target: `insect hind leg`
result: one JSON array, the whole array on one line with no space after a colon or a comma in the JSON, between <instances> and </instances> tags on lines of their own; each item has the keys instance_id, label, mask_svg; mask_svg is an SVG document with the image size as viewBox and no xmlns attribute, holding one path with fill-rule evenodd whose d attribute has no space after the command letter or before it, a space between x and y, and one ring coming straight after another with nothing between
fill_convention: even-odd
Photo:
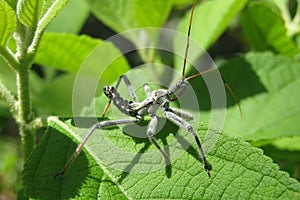
<instances>
[{"instance_id":1,"label":"insect hind leg","mask_svg":"<svg viewBox=\"0 0 300 200\"><path fill-rule=\"evenodd\" d=\"M199 138L195 130L190 124L180 117L174 113L170 110L164 110L164 115L170 120L174 123L178 125L186 130L193 135L197 145L199 151L200 157L202 160L203 165L209 177L211 176L210 173L208 163L207 163L205 155Z\"/></svg>"},{"instance_id":2,"label":"insect hind leg","mask_svg":"<svg viewBox=\"0 0 300 200\"><path fill-rule=\"evenodd\" d=\"M170 160L168 155L166 154L158 143L153 134L154 134L155 131L157 126L158 120L157 121L157 116L155 115L153 115L148 127L147 134L148 137L151 143L155 145L156 147L162 154L166 160L167 161L169 161Z\"/></svg>"},{"instance_id":3,"label":"insect hind leg","mask_svg":"<svg viewBox=\"0 0 300 200\"><path fill-rule=\"evenodd\" d=\"M170 162L170 159L168 155L166 153L158 143L155 137L154 138L154 134L156 130L158 122L158 119L155 113L156 110L158 106L156 105L154 105L149 108L149 113L151 118L150 122L148 126L147 132L147 136L152 144L154 144L156 147L161 153L164 157L166 161L169 165Z\"/></svg>"}]
</instances>

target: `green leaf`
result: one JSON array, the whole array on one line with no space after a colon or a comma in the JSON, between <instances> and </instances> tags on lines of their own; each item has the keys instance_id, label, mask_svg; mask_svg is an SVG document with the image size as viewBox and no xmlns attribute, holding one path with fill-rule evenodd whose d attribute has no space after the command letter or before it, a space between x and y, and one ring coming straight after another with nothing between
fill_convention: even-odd
<instances>
[{"instance_id":1,"label":"green leaf","mask_svg":"<svg viewBox=\"0 0 300 200\"><path fill-rule=\"evenodd\" d=\"M91 51L98 45L103 41L100 40L91 38L91 37L83 35L81 36L71 34L61 33L45 33L42 38L35 58L35 62L39 64L70 72L77 72L80 66Z\"/></svg>"},{"instance_id":2,"label":"green leaf","mask_svg":"<svg viewBox=\"0 0 300 200\"><path fill-rule=\"evenodd\" d=\"M79 155L76 162L82 166L76 167L74 164L74 168L69 170L76 172L80 172L75 176L67 178L63 177L53 178L59 168L59 166L55 163L60 160L64 160L66 155L72 153L73 149L76 145L74 142L70 142L69 138L64 135L68 133L64 128L52 122L53 127L49 127L36 150L38 152L43 152L43 154L33 154L28 160L25 167L26 169L24 172L25 192L29 197L39 199L57 199L84 198L97 197L100 183L106 186L105 188L109 191L114 191L115 187L105 175L101 169L90 156L83 154ZM44 172L39 171L44 170L46 176L44 177L37 175ZM53 154L53 149L60 151L57 155ZM41 185L37 187L36 183L41 181L45 182ZM55 148L50 148L48 144L54 144ZM50 184L56 187L51 187L51 190L47 189ZM37 166L32 166L33 162L37 162ZM86 166L95 166L87 169ZM78 191L78 187L82 187L80 191ZM68 142L68 146L63 146ZM72 129L67 130L72 132Z\"/></svg>"},{"instance_id":3,"label":"green leaf","mask_svg":"<svg viewBox=\"0 0 300 200\"><path fill-rule=\"evenodd\" d=\"M225 30L229 24L233 19L242 9L247 2L246 0L230 0L226 1L220 0L216 0L212 1L205 1L199 5L195 9L191 33L191 38L195 40L203 48L201 52L193 49L193 45L190 48L188 57L193 61L202 53L203 53L203 49L208 49L218 38ZM190 17L190 13L189 11L181 21L178 27L178 31L182 33L187 34ZM175 41L175 52L184 52L186 45L186 39L183 40L175 38L174 43ZM180 58L175 60L175 67L178 71L182 71L182 58ZM180 55L184 55L184 53L180 53Z\"/></svg>"},{"instance_id":4,"label":"green leaf","mask_svg":"<svg viewBox=\"0 0 300 200\"><path fill-rule=\"evenodd\" d=\"M283 150L296 151L300 151L300 136L296 136L298 137L283 138L272 141L271 144L279 149Z\"/></svg>"},{"instance_id":5,"label":"green leaf","mask_svg":"<svg viewBox=\"0 0 300 200\"><path fill-rule=\"evenodd\" d=\"M176 8L181 8L185 6L193 3L193 0L174 0L173 2L173 6Z\"/></svg>"},{"instance_id":6,"label":"green leaf","mask_svg":"<svg viewBox=\"0 0 300 200\"><path fill-rule=\"evenodd\" d=\"M262 51L265 50L272 50L281 54L292 57L299 53L299 50L288 36L284 21L278 8L273 4L268 1L251 1L248 5L244 11L241 16L241 23L244 35L248 40L253 49Z\"/></svg>"},{"instance_id":7,"label":"green leaf","mask_svg":"<svg viewBox=\"0 0 300 200\"><path fill-rule=\"evenodd\" d=\"M168 122L156 137L166 145L167 143L172 162L170 166L164 167L164 160L159 152L146 138L135 138L121 132L126 130L126 126L122 129L114 127L95 132L85 147L93 159L87 154L81 153L73 163L63 177L52 177L61 170L76 147L72 139L80 140L86 134L94 118L77 120L77 126L81 127L76 129L68 123L64 123L55 118L49 118L50 127L40 143L25 164L24 175L25 192L29 197L38 199L63 198L98 198L105 197L111 199L218 199L238 198L243 199L298 199L300 195L300 184L294 179L289 177L286 172L279 171L278 166L272 163L271 159L263 155L262 151L241 140L221 135L213 149L207 157L212 167L211 173L212 177L208 177L199 161L193 138L184 132L180 132L176 140L174 136L178 127ZM203 136L207 130L207 124L202 124L198 129L198 135ZM183 143L193 145L185 151L182 147Z\"/></svg>"},{"instance_id":8,"label":"green leaf","mask_svg":"<svg viewBox=\"0 0 300 200\"><path fill-rule=\"evenodd\" d=\"M41 13L40 19L38 23L38 32L41 33L45 30L46 27L51 21L60 11L69 1L70 0L46 0L48 1L44 1Z\"/></svg>"},{"instance_id":9,"label":"green leaf","mask_svg":"<svg viewBox=\"0 0 300 200\"><path fill-rule=\"evenodd\" d=\"M10 90L12 94L17 94L16 77L16 75L14 71L9 67L8 63L6 63L1 57L0 60L0 79L3 84Z\"/></svg>"},{"instance_id":10,"label":"green leaf","mask_svg":"<svg viewBox=\"0 0 300 200\"><path fill-rule=\"evenodd\" d=\"M13 9L4 1L0 1L0 46L5 47L6 47L8 41L12 34L15 30L16 26L16 17Z\"/></svg>"},{"instance_id":11,"label":"green leaf","mask_svg":"<svg viewBox=\"0 0 300 200\"><path fill-rule=\"evenodd\" d=\"M17 6L17 11L18 17L21 22L28 27L35 27L39 19L41 10L42 8L43 1L27 0L19 0Z\"/></svg>"},{"instance_id":12,"label":"green leaf","mask_svg":"<svg viewBox=\"0 0 300 200\"><path fill-rule=\"evenodd\" d=\"M127 71L130 67L125 58L117 48L112 43L95 39L84 35L80 36L69 34L49 33L45 33L41 41L37 54L35 58L35 62L42 65L54 67L54 68L70 72L77 72L81 69L80 73L84 73L84 74L97 79L101 77L103 81L111 83L117 79L119 75Z\"/></svg>"},{"instance_id":13,"label":"green leaf","mask_svg":"<svg viewBox=\"0 0 300 200\"><path fill-rule=\"evenodd\" d=\"M50 113L61 114L64 116L72 116L72 100L74 106L74 98L83 106L90 105L90 100L83 100L92 93L93 97L100 92L99 88L95 93L93 88L99 85L99 87L112 83L122 74L126 72L130 67L126 59L118 49L110 42L97 40L84 35L80 36L69 34L49 33L45 33L41 41L37 54L35 58L35 62L41 65L52 67L56 69L67 71L72 73L72 75L68 76L59 77L48 83L44 83L44 87L40 90L34 93L34 102L39 113Z\"/></svg>"},{"instance_id":14,"label":"green leaf","mask_svg":"<svg viewBox=\"0 0 300 200\"><path fill-rule=\"evenodd\" d=\"M59 76L53 80L48 82L42 80L38 80L41 82L38 86L43 85L39 90L33 90L32 98L33 106L35 110L38 115L49 115L49 113L61 116L72 116L72 99L73 83L76 76L73 74L64 74ZM31 80L33 87L37 87L36 84L38 82L33 82L31 76Z\"/></svg>"},{"instance_id":15,"label":"green leaf","mask_svg":"<svg viewBox=\"0 0 300 200\"><path fill-rule=\"evenodd\" d=\"M158 40L159 33L159 29L154 30L152 29L142 29L148 27L162 27L166 21L171 9L172 4L172 0L146 0L142 1L136 0L129 1L123 0L117 0L113 1L109 0L104 0L100 1L96 0L88 0L91 10L96 17L113 30L118 33L125 31L129 31L124 34L124 32L122 36L133 42L136 47L139 48L139 52L142 58L146 62L153 61L153 52L146 52L145 48L142 44L157 44ZM146 55L149 53L151 55Z\"/></svg>"},{"instance_id":16,"label":"green leaf","mask_svg":"<svg viewBox=\"0 0 300 200\"><path fill-rule=\"evenodd\" d=\"M89 15L89 9L87 4L85 1L71 0L70 1L61 11L51 22L47 27L46 31L51 32L57 32L74 33L78 33L87 19Z\"/></svg>"},{"instance_id":17,"label":"green leaf","mask_svg":"<svg viewBox=\"0 0 300 200\"><path fill-rule=\"evenodd\" d=\"M270 156L280 167L283 170L289 173L290 174L299 181L300 180L300 176L299 169L300 169L299 162L299 152L300 154L299 147L296 151L296 148L290 147L285 149L281 147L283 146L282 145L278 146L272 143L268 145L264 146L261 147L266 155ZM296 144L297 145L294 141L290 140L290 145ZM283 143L289 142L286 140L285 142L283 139ZM298 143L299 145L299 141L298 139Z\"/></svg>"},{"instance_id":18,"label":"green leaf","mask_svg":"<svg viewBox=\"0 0 300 200\"><path fill-rule=\"evenodd\" d=\"M104 0L100 1L92 0L87 0L90 6L93 13L96 17L108 26L117 32L120 32L136 28L151 27L160 27L163 25L167 18L171 8L171 0L161 0L155 1L149 0L141 1L133 0L135 1L114 0L116 1Z\"/></svg>"},{"instance_id":19,"label":"green leaf","mask_svg":"<svg viewBox=\"0 0 300 200\"><path fill-rule=\"evenodd\" d=\"M299 109L300 93L298 88L300 83L300 66L298 61L281 55L275 55L266 51L265 53L249 53L244 56L238 57L231 60L223 66L221 71L225 78L230 84L238 97L242 99L241 104L244 118L240 119L237 107L232 107L227 110L226 122L224 129L231 135L242 137L247 140L270 140L284 137L299 136L299 131L300 127L298 121L300 120ZM228 99L232 99L230 96Z\"/></svg>"},{"instance_id":20,"label":"green leaf","mask_svg":"<svg viewBox=\"0 0 300 200\"><path fill-rule=\"evenodd\" d=\"M18 0L6 0L6 1L15 11L16 7Z\"/></svg>"}]
</instances>

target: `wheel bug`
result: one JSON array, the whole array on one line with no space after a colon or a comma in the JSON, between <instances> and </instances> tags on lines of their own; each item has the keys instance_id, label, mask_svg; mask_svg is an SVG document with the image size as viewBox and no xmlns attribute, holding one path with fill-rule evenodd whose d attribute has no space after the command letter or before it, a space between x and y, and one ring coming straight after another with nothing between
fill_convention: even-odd
<instances>
[{"instance_id":1,"label":"wheel bug","mask_svg":"<svg viewBox=\"0 0 300 200\"><path fill-rule=\"evenodd\" d=\"M189 23L188 32L181 79L168 89L159 89L151 91L148 84L144 84L144 90L146 94L146 99L142 101L138 101L135 91L126 75L120 76L115 87L111 86L106 86L102 89L104 93L109 99L102 115L103 119L106 115L112 102L118 109L120 111L131 118L109 120L100 122L93 125L62 170L54 176L56 177L64 174L81 151L87 141L96 129L118 125L135 123L139 122L145 115L149 115L151 117L147 130L147 135L150 141L161 153L166 160L169 161L169 157L161 147L154 136L158 123L158 118L155 112L160 108L161 108L166 118L175 124L189 132L194 138L196 142L201 160L204 168L209 177L211 176L208 164L199 138L194 128L187 122L193 119L193 116L187 112L175 108L171 108L169 105L171 101L176 101L184 92L189 84L188 81L204 74L215 71L219 74L222 79L224 84L235 100L241 110L238 100L230 87L219 72L214 69L209 69L186 78L185 75L188 52L189 51L190 35L194 11L197 1L198 0L194 0L192 7ZM122 98L117 90L122 80L123 80L128 89L133 101L129 101ZM176 93L180 94L175 95Z\"/></svg>"}]
</instances>

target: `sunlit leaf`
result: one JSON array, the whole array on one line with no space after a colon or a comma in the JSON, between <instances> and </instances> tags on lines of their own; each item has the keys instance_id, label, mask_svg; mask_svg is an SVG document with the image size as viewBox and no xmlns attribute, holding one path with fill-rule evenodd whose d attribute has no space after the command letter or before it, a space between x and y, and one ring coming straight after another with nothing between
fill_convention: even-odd
<instances>
[{"instance_id":1,"label":"sunlit leaf","mask_svg":"<svg viewBox=\"0 0 300 200\"><path fill-rule=\"evenodd\" d=\"M76 72L84 61L87 56L95 47L101 43L101 40L91 38L91 37L83 35L81 36L71 34L57 33L45 33L42 38L39 47L35 60L36 63L47 66L66 71L72 72Z\"/></svg>"},{"instance_id":2,"label":"sunlit leaf","mask_svg":"<svg viewBox=\"0 0 300 200\"><path fill-rule=\"evenodd\" d=\"M130 199L180 199L235 198L247 199L252 198L284 198L297 199L300 195L300 185L295 179L289 178L288 174L280 171L270 158L263 155L262 151L239 139L221 136L207 158L212 166L212 175L210 179L203 169L193 145L185 152L181 149L182 154L167 167L163 167L153 170L163 159L158 150L151 145L147 139L138 139L122 133L122 129L116 127L96 132L86 147L93 159L89 155L81 153L64 176L55 178L52 176L61 170L77 145L67 137L80 139L88 130L91 121L82 119L81 128L77 129L54 118L51 118L49 128L41 143L28 160L25 166L24 180L28 197L37 198L95 198L109 195L111 199L125 198ZM173 138L172 133L176 128L168 122L163 130L168 133L158 137L170 145ZM175 142L186 142L194 144L192 138L188 136ZM169 152L172 160L182 146L178 145L177 150ZM205 125L198 129L198 134L202 136L206 131ZM144 156L148 153L152 154L151 158ZM145 171L133 172L140 169Z\"/></svg>"},{"instance_id":3,"label":"sunlit leaf","mask_svg":"<svg viewBox=\"0 0 300 200\"><path fill-rule=\"evenodd\" d=\"M51 32L55 32L74 33L78 33L87 19L89 15L89 9L87 4L85 1L71 0L70 1L59 13L51 22L47 27L46 31Z\"/></svg>"},{"instance_id":4,"label":"sunlit leaf","mask_svg":"<svg viewBox=\"0 0 300 200\"><path fill-rule=\"evenodd\" d=\"M251 1L244 11L241 16L241 23L243 31L251 46L256 50L273 50L284 55L291 56L295 56L300 50L296 47L291 38L289 38L285 25L285 21L284 21L278 8L274 5L267 1Z\"/></svg>"},{"instance_id":5,"label":"sunlit leaf","mask_svg":"<svg viewBox=\"0 0 300 200\"><path fill-rule=\"evenodd\" d=\"M45 30L46 27L51 21L60 11L69 1L70 0L46 0L48 1L44 1L43 7L42 7L40 19L38 23L38 30L40 33Z\"/></svg>"},{"instance_id":6,"label":"sunlit leaf","mask_svg":"<svg viewBox=\"0 0 300 200\"><path fill-rule=\"evenodd\" d=\"M101 74L103 80L110 82L115 81L119 75L127 71L130 67L125 58L122 54L111 42L103 41L89 37L84 35L80 36L71 34L49 33L45 33L41 41L35 60L36 63L43 65L70 72L77 73L80 68L87 75L99 79Z\"/></svg>"},{"instance_id":7,"label":"sunlit leaf","mask_svg":"<svg viewBox=\"0 0 300 200\"><path fill-rule=\"evenodd\" d=\"M171 9L172 4L172 0L155 0L157 1L149 0L139 1L135 0L131 1L121 0L117 0L113 1L109 0L104 0L100 1L94 0L87 0L90 6L93 13L99 20L118 33L125 31L127 31L126 34L121 35L134 43L135 47L140 48L139 51L143 60L147 62L153 61L153 52L149 53L151 55L147 55L149 50L145 50L144 44L157 44L159 34L159 30L153 32L146 29L140 29L136 30L137 28L154 27L159 28L163 26L166 21Z\"/></svg>"},{"instance_id":8,"label":"sunlit leaf","mask_svg":"<svg viewBox=\"0 0 300 200\"><path fill-rule=\"evenodd\" d=\"M231 135L237 135L247 140L268 140L277 139L284 137L299 136L299 123L296 123L300 120L299 109L300 93L298 89L300 82L300 67L299 62L281 55L276 55L267 52L265 53L249 53L244 56L235 58L231 60L222 67L223 74L227 80L232 86L237 96L241 98L241 104L243 112L243 117L241 120L237 108L233 107L227 110L227 120L224 128ZM233 75L232 71L236 71ZM229 95L228 99L232 99Z\"/></svg>"},{"instance_id":9,"label":"sunlit leaf","mask_svg":"<svg viewBox=\"0 0 300 200\"><path fill-rule=\"evenodd\" d=\"M18 17L21 22L28 27L32 27L36 25L40 17L41 10L43 5L43 1L27 0L19 0L17 6L17 11Z\"/></svg>"},{"instance_id":10,"label":"sunlit leaf","mask_svg":"<svg viewBox=\"0 0 300 200\"><path fill-rule=\"evenodd\" d=\"M5 47L8 41L12 34L15 30L16 26L16 17L14 12L12 8L4 1L0 1L0 45L2 48Z\"/></svg>"}]
</instances>

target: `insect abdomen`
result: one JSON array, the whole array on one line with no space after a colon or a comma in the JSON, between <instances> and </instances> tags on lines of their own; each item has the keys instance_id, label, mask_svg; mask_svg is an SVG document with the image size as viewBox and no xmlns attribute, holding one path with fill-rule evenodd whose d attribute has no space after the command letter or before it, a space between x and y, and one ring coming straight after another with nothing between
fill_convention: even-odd
<instances>
[{"instance_id":1,"label":"insect abdomen","mask_svg":"<svg viewBox=\"0 0 300 200\"><path fill-rule=\"evenodd\" d=\"M115 89L114 87L110 86L105 86L103 89L105 95L112 100L114 105L123 113L127 115L130 115L129 104L129 102L128 101L123 99L120 95Z\"/></svg>"}]
</instances>

